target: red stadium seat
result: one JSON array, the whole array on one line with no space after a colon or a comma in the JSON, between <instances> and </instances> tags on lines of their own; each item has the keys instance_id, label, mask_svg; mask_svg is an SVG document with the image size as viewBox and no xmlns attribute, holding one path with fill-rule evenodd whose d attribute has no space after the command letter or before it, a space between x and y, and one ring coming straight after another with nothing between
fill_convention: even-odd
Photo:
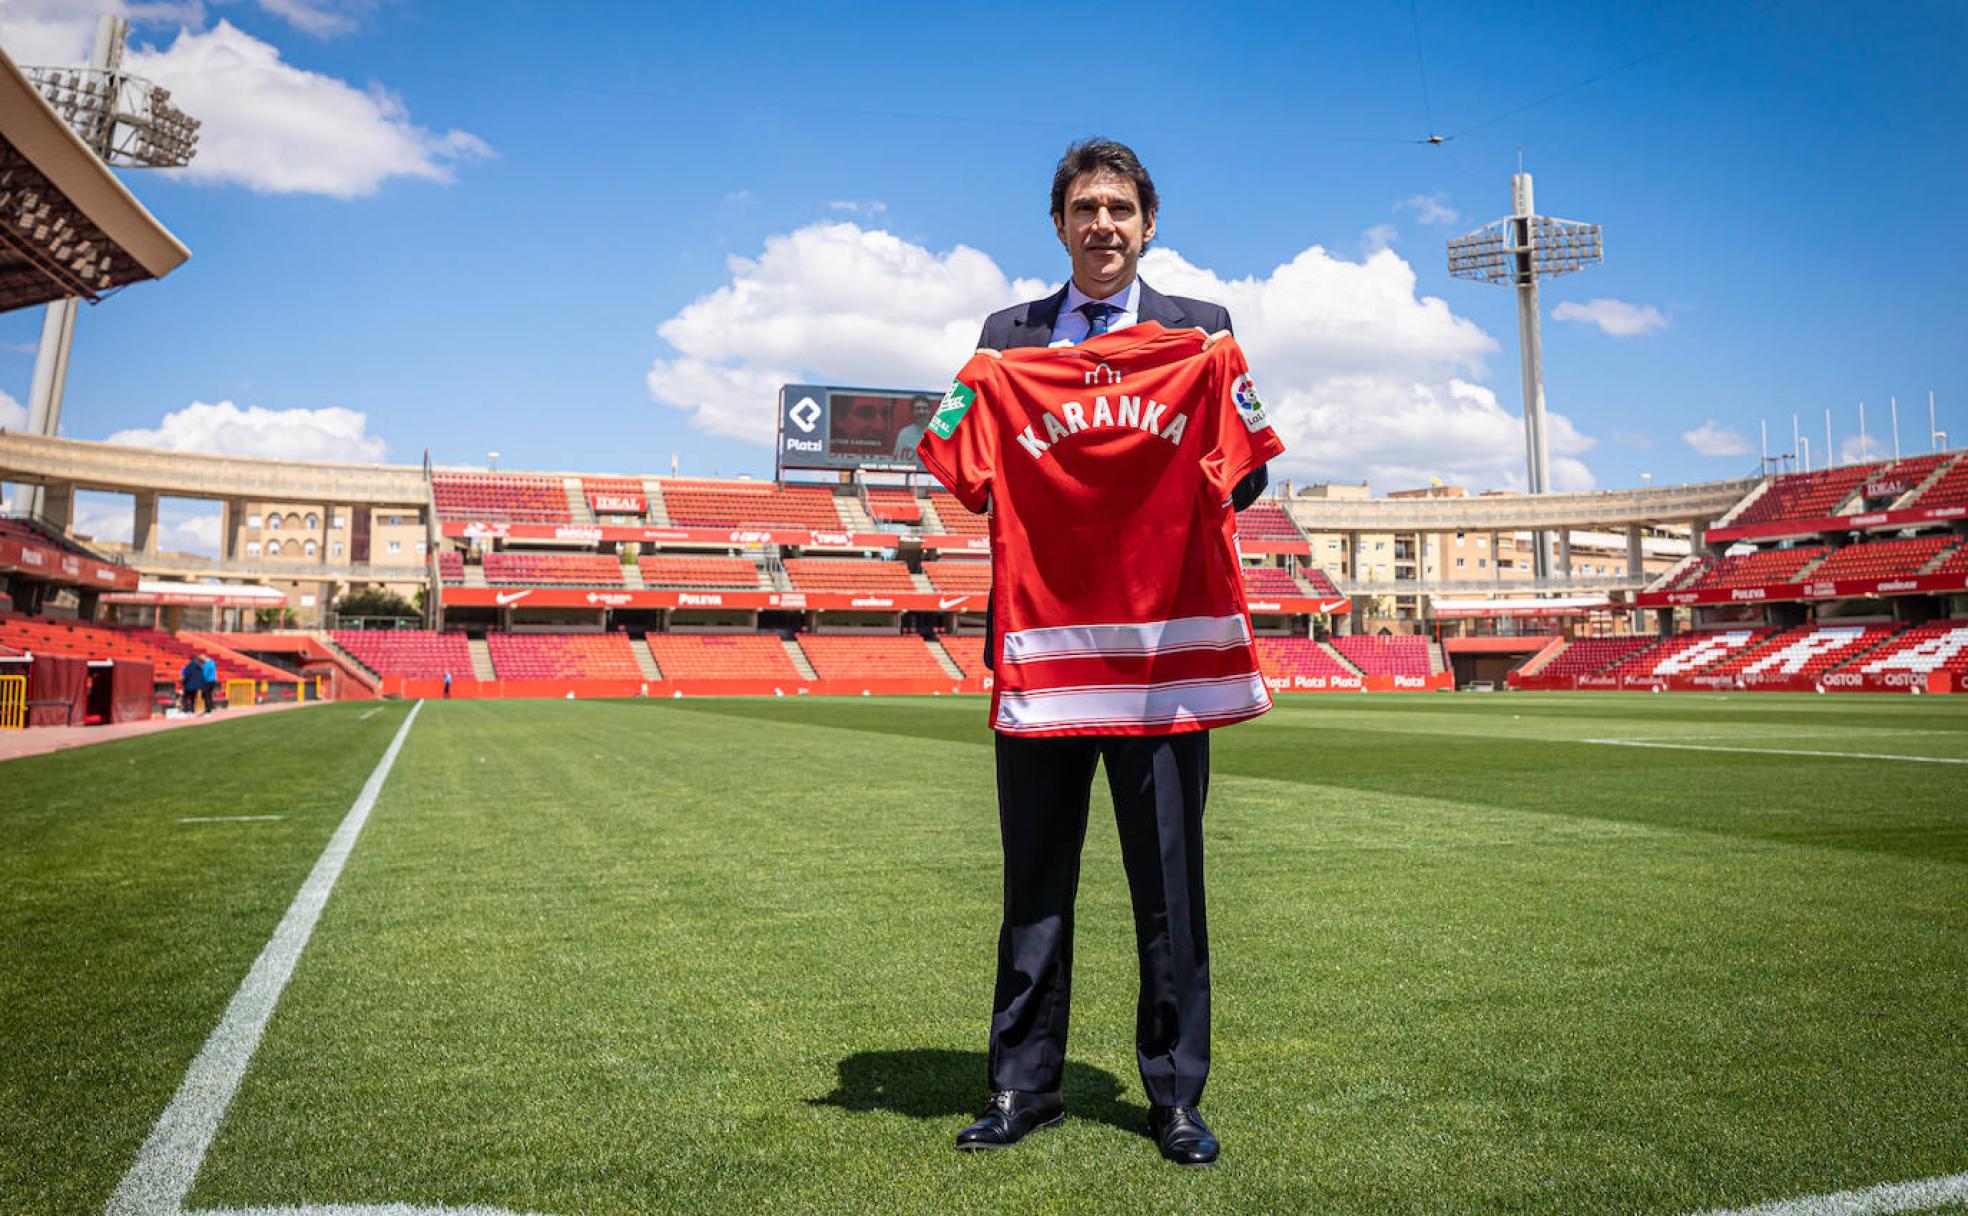
<instances>
[{"instance_id":1,"label":"red stadium seat","mask_svg":"<svg viewBox=\"0 0 1968 1216\"><path fill-rule=\"evenodd\" d=\"M821 679L860 679L903 678L947 680L949 675L936 660L922 638L912 635L856 635L804 634L798 639L800 647Z\"/></svg>"}]
</instances>

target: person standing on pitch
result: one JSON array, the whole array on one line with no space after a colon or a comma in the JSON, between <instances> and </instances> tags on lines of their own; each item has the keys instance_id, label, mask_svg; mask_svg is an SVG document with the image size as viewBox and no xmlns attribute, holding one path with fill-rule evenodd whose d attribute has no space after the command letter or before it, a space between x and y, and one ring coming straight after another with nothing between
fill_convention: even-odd
<instances>
[{"instance_id":1,"label":"person standing on pitch","mask_svg":"<svg viewBox=\"0 0 1968 1216\"><path fill-rule=\"evenodd\" d=\"M1133 904L1140 970L1137 1028L1137 1062L1151 1105L1149 1129L1164 1157L1183 1165L1211 1165L1220 1144L1198 1111L1210 1061L1210 994L1201 830L1208 776L1209 724L1191 719L1162 733L1080 733L1067 737L1023 737L994 722L1004 876L1004 900L990 1036L988 1109L955 1138L959 1151L1002 1148L1065 1117L1060 1087L1066 1049L1075 897L1094 768L1105 762ZM1215 304L1160 294L1136 276L1137 261L1155 233L1158 193L1135 154L1123 144L1098 139L1070 147L1055 169L1049 205L1056 234L1069 256L1072 276L1059 292L991 315L983 327L978 353L1074 345L1144 322L1221 336L1232 328L1227 310ZM1251 469L1227 489L1231 507L1241 511L1266 488L1265 453L1279 450L1252 392L1243 427L1229 426ZM996 594L987 621L986 662L1001 669L1003 641ZM924 442L925 463L949 485L945 445ZM1268 707L1253 660L1243 695ZM1222 571L1234 580L1235 557L1218 533ZM947 439L962 423L958 410L953 423L930 429ZM1006 460L1019 460L1017 445L1005 444Z\"/></svg>"},{"instance_id":2,"label":"person standing on pitch","mask_svg":"<svg viewBox=\"0 0 1968 1216\"><path fill-rule=\"evenodd\" d=\"M204 703L204 713L209 715L214 710L218 679L215 660L209 655L200 657L201 677L201 687Z\"/></svg>"}]
</instances>

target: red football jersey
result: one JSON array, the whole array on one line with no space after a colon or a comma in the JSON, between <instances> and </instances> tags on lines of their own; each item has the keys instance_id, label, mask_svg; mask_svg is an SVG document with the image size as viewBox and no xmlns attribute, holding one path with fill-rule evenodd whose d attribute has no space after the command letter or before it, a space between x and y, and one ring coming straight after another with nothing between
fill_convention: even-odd
<instances>
[{"instance_id":1,"label":"red football jersey","mask_svg":"<svg viewBox=\"0 0 1968 1216\"><path fill-rule=\"evenodd\" d=\"M1239 480L1284 450L1256 396L1240 348L1228 337L1204 351L1204 333L1147 322L1066 347L1022 349L972 357L953 382L917 449L926 467L972 512L990 512L994 614L1002 644L996 657L991 726L999 732L1029 736L1175 734L1224 725L1264 713L1271 704L1256 662L1229 498Z\"/></svg>"}]
</instances>

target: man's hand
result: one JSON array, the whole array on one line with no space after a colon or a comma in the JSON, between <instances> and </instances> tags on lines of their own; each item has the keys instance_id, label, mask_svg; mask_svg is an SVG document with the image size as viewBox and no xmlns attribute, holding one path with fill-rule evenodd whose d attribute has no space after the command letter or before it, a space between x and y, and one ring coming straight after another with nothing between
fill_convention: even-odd
<instances>
[{"instance_id":1,"label":"man's hand","mask_svg":"<svg viewBox=\"0 0 1968 1216\"><path fill-rule=\"evenodd\" d=\"M1206 335L1202 349L1206 352L1223 339L1231 336L1230 331L1226 329L1217 331Z\"/></svg>"},{"instance_id":2,"label":"man's hand","mask_svg":"<svg viewBox=\"0 0 1968 1216\"><path fill-rule=\"evenodd\" d=\"M1001 359L1003 354L999 351L994 349L980 347L974 353L977 355L986 355L995 359Z\"/></svg>"}]
</instances>

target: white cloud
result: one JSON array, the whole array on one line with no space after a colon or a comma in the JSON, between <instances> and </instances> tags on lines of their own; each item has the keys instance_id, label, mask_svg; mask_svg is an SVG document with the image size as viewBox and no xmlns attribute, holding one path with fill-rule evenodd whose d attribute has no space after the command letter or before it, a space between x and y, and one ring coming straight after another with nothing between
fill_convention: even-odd
<instances>
[{"instance_id":1,"label":"white cloud","mask_svg":"<svg viewBox=\"0 0 1968 1216\"><path fill-rule=\"evenodd\" d=\"M1753 449L1745 437L1731 428L1718 424L1714 419L1708 419L1698 428L1683 432L1681 437L1691 449L1701 455L1715 457L1748 455Z\"/></svg>"},{"instance_id":2,"label":"white cloud","mask_svg":"<svg viewBox=\"0 0 1968 1216\"><path fill-rule=\"evenodd\" d=\"M18 63L68 65L88 62L99 11L117 11L137 26L125 58L126 69L172 90L173 101L202 123L197 154L173 179L242 185L265 193L312 193L347 198L371 194L389 179L403 177L449 183L458 164L492 154L482 139L461 130L436 133L414 124L402 102L381 85L362 87L285 62L279 49L223 21L205 30L206 9L198 0L136 4L125 0L0 0L0 43ZM374 6L373 0L260 0L261 6L319 37L344 32ZM162 48L145 41L149 31L176 35Z\"/></svg>"},{"instance_id":3,"label":"white cloud","mask_svg":"<svg viewBox=\"0 0 1968 1216\"><path fill-rule=\"evenodd\" d=\"M332 37L352 32L375 7L375 0L256 0L260 8L287 21L296 28L318 37Z\"/></svg>"},{"instance_id":4,"label":"white cloud","mask_svg":"<svg viewBox=\"0 0 1968 1216\"><path fill-rule=\"evenodd\" d=\"M857 201L845 200L838 200L828 203L830 209L835 211L861 215L870 219L878 217L888 209L886 203L878 200Z\"/></svg>"},{"instance_id":5,"label":"white cloud","mask_svg":"<svg viewBox=\"0 0 1968 1216\"><path fill-rule=\"evenodd\" d=\"M29 418L29 412L26 407L6 392L0 390L0 430L20 431L25 429Z\"/></svg>"},{"instance_id":6,"label":"white cloud","mask_svg":"<svg viewBox=\"0 0 1968 1216\"><path fill-rule=\"evenodd\" d=\"M1659 331L1668 326L1668 318L1656 307L1630 304L1616 299L1598 298L1584 304L1568 301L1558 304L1552 314L1553 320L1572 321L1594 325L1610 336L1621 337L1639 336Z\"/></svg>"},{"instance_id":7,"label":"white cloud","mask_svg":"<svg viewBox=\"0 0 1968 1216\"><path fill-rule=\"evenodd\" d=\"M1393 207L1394 212L1412 211L1419 222L1426 224L1445 225L1456 224L1462 220L1461 214L1449 205L1445 195L1438 193L1429 195L1416 194L1397 201Z\"/></svg>"},{"instance_id":8,"label":"white cloud","mask_svg":"<svg viewBox=\"0 0 1968 1216\"><path fill-rule=\"evenodd\" d=\"M390 178L408 177L448 183L458 162L491 155L489 147L477 136L455 129L440 135L413 124L403 104L380 85L360 90L341 80L286 64L277 49L223 21L207 32L180 31L168 49L134 49L126 60L131 70L173 90L173 100L203 123L197 155L179 175L194 180L234 183L265 193L311 193L347 198L371 194Z\"/></svg>"},{"instance_id":9,"label":"white cloud","mask_svg":"<svg viewBox=\"0 0 1968 1216\"><path fill-rule=\"evenodd\" d=\"M1217 301L1230 309L1272 415L1290 449L1273 470L1278 477L1372 481L1382 490L1424 484L1430 475L1478 489L1524 487L1522 419L1479 382L1497 342L1439 298L1417 295L1414 268L1389 248L1351 262L1315 245L1263 276L1227 280L1165 248L1144 256L1143 278L1165 292ZM774 438L773 402L780 384L801 381L915 387L939 385L968 356L985 313L1047 292L1039 281L1009 279L986 254L961 246L940 254L883 232L847 223L815 225L769 239L757 259L731 259L731 280L658 327L675 353L655 360L647 379L653 400L689 412L697 426L766 445ZM1596 481L1582 458L1597 443L1558 412L1547 415L1555 489L1589 489Z\"/></svg>"},{"instance_id":10,"label":"white cloud","mask_svg":"<svg viewBox=\"0 0 1968 1216\"><path fill-rule=\"evenodd\" d=\"M729 258L730 283L693 302L658 328L676 354L655 360L646 377L654 400L689 412L697 425L718 434L769 444L776 429L771 407L780 384L805 380L901 386L933 385L946 380L973 350L985 314L1048 290L1042 282L1009 279L986 254L962 245L940 255L881 231L840 223L818 224L769 239L757 259Z\"/></svg>"},{"instance_id":11,"label":"white cloud","mask_svg":"<svg viewBox=\"0 0 1968 1216\"><path fill-rule=\"evenodd\" d=\"M1363 251L1370 255L1388 248L1398 236L1398 230L1393 224L1379 224L1366 229L1362 239Z\"/></svg>"},{"instance_id":12,"label":"white cloud","mask_svg":"<svg viewBox=\"0 0 1968 1216\"><path fill-rule=\"evenodd\" d=\"M271 410L257 405L241 409L231 401L212 404L197 402L165 416L157 428L121 430L109 436L106 442L170 450L268 458L369 463L382 462L386 452L385 441L366 432L367 414L341 407Z\"/></svg>"}]
</instances>

